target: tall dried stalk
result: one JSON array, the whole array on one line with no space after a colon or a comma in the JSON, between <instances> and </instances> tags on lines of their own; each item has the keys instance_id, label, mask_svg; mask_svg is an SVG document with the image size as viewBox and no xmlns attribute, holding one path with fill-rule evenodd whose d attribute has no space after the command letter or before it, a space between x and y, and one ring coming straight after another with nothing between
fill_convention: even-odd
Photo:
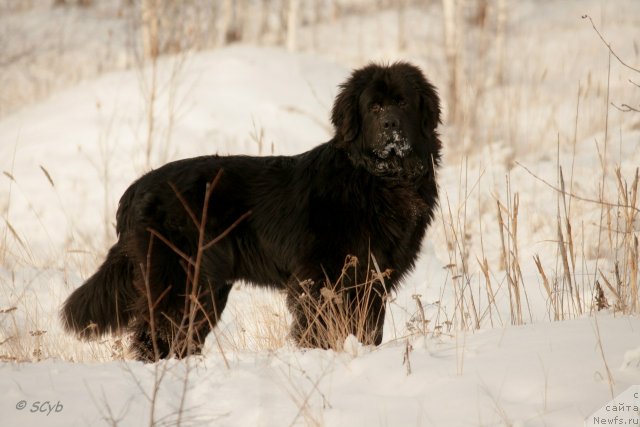
<instances>
[{"instance_id":1,"label":"tall dried stalk","mask_svg":"<svg viewBox=\"0 0 640 427\"><path fill-rule=\"evenodd\" d=\"M301 331L299 342L302 346L316 346L320 343L325 344L337 351L342 351L345 340L349 335L353 335L361 342L369 343L373 341L375 337L369 334L377 332L370 327L379 321L371 311L375 307L374 300L380 298L382 304L386 304L387 295L382 293L384 288L384 282L389 276L391 271L379 271L375 259L371 253L372 264L367 270L366 276L362 278L357 277L359 262L355 256L347 256L340 276L333 283L327 279L323 285L317 291L316 284L306 280L298 284L302 287L303 292L298 298L299 305L305 318L308 319L305 330ZM346 282L352 280L356 283L352 285Z\"/></svg>"},{"instance_id":2,"label":"tall dried stalk","mask_svg":"<svg viewBox=\"0 0 640 427\"><path fill-rule=\"evenodd\" d=\"M509 295L511 324L518 325L524 324L523 299L527 306L530 320L532 320L532 316L527 293L522 274L519 256L518 233L519 197L518 192L514 194L512 200L510 193L510 182L507 178L507 205L505 206L497 199L497 217L500 236L501 252L504 263ZM505 222L503 215L506 215L507 221Z\"/></svg>"}]
</instances>

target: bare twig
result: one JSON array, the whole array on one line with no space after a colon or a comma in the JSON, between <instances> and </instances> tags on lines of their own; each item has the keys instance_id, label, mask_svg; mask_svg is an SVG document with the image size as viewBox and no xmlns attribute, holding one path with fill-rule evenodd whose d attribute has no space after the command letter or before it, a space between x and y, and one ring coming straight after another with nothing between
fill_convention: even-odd
<instances>
[{"instance_id":1,"label":"bare twig","mask_svg":"<svg viewBox=\"0 0 640 427\"><path fill-rule=\"evenodd\" d=\"M595 30L599 37L608 49L611 54L624 66L629 69L638 73L640 73L640 69L634 67L629 65L620 58L615 52L612 48L610 43L605 39L597 28L592 19L588 14L582 15L582 19L589 19L594 30Z\"/></svg>"},{"instance_id":2,"label":"bare twig","mask_svg":"<svg viewBox=\"0 0 640 427\"><path fill-rule=\"evenodd\" d=\"M640 112L640 109L632 107L627 104L624 104L624 103L619 106L618 106L613 103L611 103L612 106L622 112Z\"/></svg>"},{"instance_id":3,"label":"bare twig","mask_svg":"<svg viewBox=\"0 0 640 427\"><path fill-rule=\"evenodd\" d=\"M516 160L516 164L521 167L533 177L555 191L561 194L566 195L581 201L603 205L609 207L616 208L631 209L640 214L640 209L634 206L617 203L613 203L602 200L593 199L575 194L559 188L550 183L544 179L540 177L534 173L528 168Z\"/></svg>"},{"instance_id":4,"label":"bare twig","mask_svg":"<svg viewBox=\"0 0 640 427\"><path fill-rule=\"evenodd\" d=\"M203 251L209 248L217 243L226 236L245 219L251 215L252 211L249 210L242 215L233 223L225 230L221 233L215 238L207 243L203 247Z\"/></svg>"}]
</instances>

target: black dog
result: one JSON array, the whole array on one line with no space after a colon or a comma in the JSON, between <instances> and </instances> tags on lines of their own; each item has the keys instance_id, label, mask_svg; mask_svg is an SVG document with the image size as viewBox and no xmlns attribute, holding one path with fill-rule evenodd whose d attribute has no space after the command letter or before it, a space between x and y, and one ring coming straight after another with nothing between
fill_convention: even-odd
<instances>
[{"instance_id":1,"label":"black dog","mask_svg":"<svg viewBox=\"0 0 640 427\"><path fill-rule=\"evenodd\" d=\"M388 66L370 65L355 71L343 85L332 109L331 119L336 131L334 138L307 152L292 157L206 156L172 162L143 176L128 188L120 200L117 216L118 239L101 268L68 298L61 313L66 328L88 337L110 332L131 331L133 349L142 361L198 353L205 338L220 317L235 280L287 291L287 305L295 318L291 334L300 346L326 347L330 345L318 328L332 319L308 312L308 300L321 304L323 287L339 283L349 302L347 309L361 314L359 338L367 344L380 344L385 310L385 296L414 265L425 231L432 219L437 200L436 169L439 163L441 146L436 129L440 119L439 99L435 89L416 66L401 62ZM365 297L359 284L372 273L374 263L378 274ZM345 260L350 254L360 261L345 269Z\"/></svg>"}]
</instances>

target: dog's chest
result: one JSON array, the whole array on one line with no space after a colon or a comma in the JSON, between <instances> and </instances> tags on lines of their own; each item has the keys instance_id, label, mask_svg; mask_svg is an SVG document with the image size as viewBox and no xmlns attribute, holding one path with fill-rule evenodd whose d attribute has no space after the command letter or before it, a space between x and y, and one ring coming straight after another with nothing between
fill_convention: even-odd
<instances>
[{"instance_id":1,"label":"dog's chest","mask_svg":"<svg viewBox=\"0 0 640 427\"><path fill-rule=\"evenodd\" d=\"M367 213L362 213L361 219L367 219L366 232L372 240L383 246L389 246L406 245L415 240L421 239L426 226L427 204L416 191L410 188L397 186L388 188L381 188L369 198L366 208Z\"/></svg>"},{"instance_id":2,"label":"dog's chest","mask_svg":"<svg viewBox=\"0 0 640 427\"><path fill-rule=\"evenodd\" d=\"M378 190L372 199L373 207L377 214L384 218L394 218L404 222L415 222L424 214L427 208L426 201L422 199L418 192L412 188L407 186L395 186L393 187L384 187Z\"/></svg>"}]
</instances>

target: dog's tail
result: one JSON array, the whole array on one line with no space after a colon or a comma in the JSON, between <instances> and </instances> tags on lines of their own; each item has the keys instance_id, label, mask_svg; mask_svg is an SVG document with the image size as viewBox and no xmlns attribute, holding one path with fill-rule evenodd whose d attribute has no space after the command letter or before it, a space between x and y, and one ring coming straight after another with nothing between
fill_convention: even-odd
<instances>
[{"instance_id":1,"label":"dog's tail","mask_svg":"<svg viewBox=\"0 0 640 427\"><path fill-rule=\"evenodd\" d=\"M80 337L87 338L96 337L111 332L117 332L128 325L131 315L130 307L134 296L134 288L133 284L134 268L133 264L121 248L119 242L111 248L105 261L94 275L72 293L65 302L60 314L64 327L67 331L77 333Z\"/></svg>"}]
</instances>

